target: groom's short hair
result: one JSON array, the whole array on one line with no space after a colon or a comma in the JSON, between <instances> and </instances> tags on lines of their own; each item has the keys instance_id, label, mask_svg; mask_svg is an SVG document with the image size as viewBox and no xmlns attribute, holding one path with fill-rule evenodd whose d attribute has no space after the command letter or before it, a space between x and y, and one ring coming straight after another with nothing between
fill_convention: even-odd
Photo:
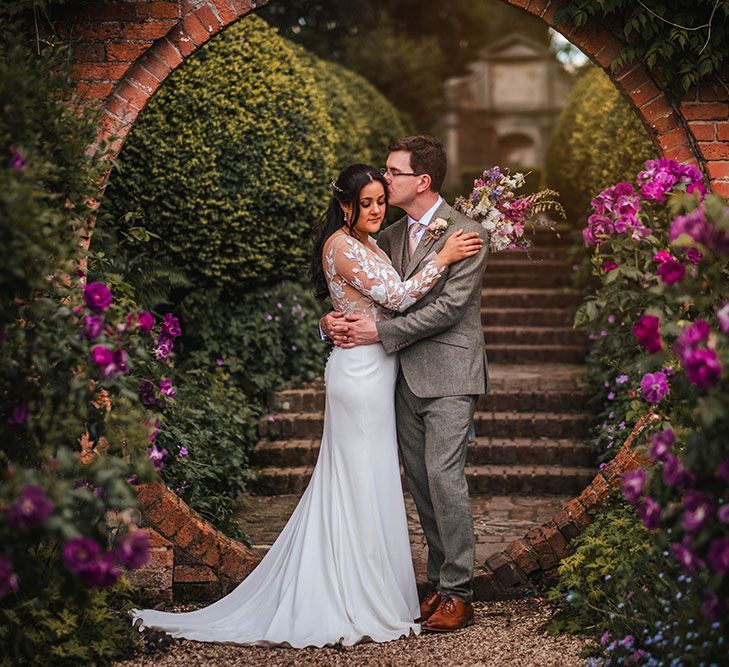
<instances>
[{"instance_id":1,"label":"groom's short hair","mask_svg":"<svg viewBox=\"0 0 729 667\"><path fill-rule=\"evenodd\" d=\"M420 174L428 174L431 179L430 189L434 192L439 192L445 179L447 164L446 151L441 141L435 137L428 135L415 135L397 139L388 146L389 151L406 151L410 153L410 161L413 171Z\"/></svg>"}]
</instances>

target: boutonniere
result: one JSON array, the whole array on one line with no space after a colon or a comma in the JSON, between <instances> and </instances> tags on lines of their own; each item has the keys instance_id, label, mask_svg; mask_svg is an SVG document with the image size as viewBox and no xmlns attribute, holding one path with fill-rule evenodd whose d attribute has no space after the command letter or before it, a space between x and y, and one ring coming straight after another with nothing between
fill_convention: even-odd
<instances>
[{"instance_id":1,"label":"boutonniere","mask_svg":"<svg viewBox=\"0 0 729 667\"><path fill-rule=\"evenodd\" d=\"M446 219L439 217L431 221L427 228L426 242L437 240L448 228L453 222L450 218Z\"/></svg>"}]
</instances>

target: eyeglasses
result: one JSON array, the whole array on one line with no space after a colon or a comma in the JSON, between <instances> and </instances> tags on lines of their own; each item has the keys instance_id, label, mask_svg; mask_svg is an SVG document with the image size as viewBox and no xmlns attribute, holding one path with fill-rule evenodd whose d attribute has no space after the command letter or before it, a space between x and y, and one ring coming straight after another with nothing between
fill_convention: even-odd
<instances>
[{"instance_id":1,"label":"eyeglasses","mask_svg":"<svg viewBox=\"0 0 729 667\"><path fill-rule=\"evenodd\" d=\"M386 167L382 167L379 171L384 176L389 176L393 178L400 176L417 176L422 175L421 173L411 172L413 173L405 172L401 172L397 170L392 170Z\"/></svg>"}]
</instances>

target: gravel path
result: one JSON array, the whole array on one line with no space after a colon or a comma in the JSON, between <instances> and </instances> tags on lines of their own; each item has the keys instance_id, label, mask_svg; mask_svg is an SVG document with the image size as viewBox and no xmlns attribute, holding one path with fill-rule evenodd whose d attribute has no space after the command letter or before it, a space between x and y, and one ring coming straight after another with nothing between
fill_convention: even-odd
<instances>
[{"instance_id":1,"label":"gravel path","mask_svg":"<svg viewBox=\"0 0 729 667\"><path fill-rule=\"evenodd\" d=\"M498 667L570 667L586 664L578 655L587 642L584 638L570 636L550 637L539 630L552 613L546 600L533 599L475 604L476 626L451 634L428 634L383 644L362 644L352 647L295 650L201 643L154 635L141 643L138 653L133 659L116 663L114 667L180 667L198 667L262 665L269 667L309 665L386 667L433 665L439 667L458 665Z\"/></svg>"}]
</instances>

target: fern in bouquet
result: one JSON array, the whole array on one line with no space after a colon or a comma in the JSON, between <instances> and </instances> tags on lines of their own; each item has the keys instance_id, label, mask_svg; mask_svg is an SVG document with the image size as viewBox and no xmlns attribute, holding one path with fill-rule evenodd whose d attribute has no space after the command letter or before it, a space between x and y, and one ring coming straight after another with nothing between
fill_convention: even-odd
<instances>
[{"instance_id":1,"label":"fern in bouquet","mask_svg":"<svg viewBox=\"0 0 729 667\"><path fill-rule=\"evenodd\" d=\"M472 193L467 197L458 197L454 203L454 208L468 217L480 223L489 233L489 251L496 252L507 249L526 249L531 246L531 241L524 235L527 228L535 232L538 227L553 228L554 222L547 215L548 211L562 219L566 218L564 208L557 200L559 193L548 188L523 197L517 197L514 191L525 185L525 175L517 172L512 176L507 168L503 172L499 166L494 166L475 179Z\"/></svg>"}]
</instances>

